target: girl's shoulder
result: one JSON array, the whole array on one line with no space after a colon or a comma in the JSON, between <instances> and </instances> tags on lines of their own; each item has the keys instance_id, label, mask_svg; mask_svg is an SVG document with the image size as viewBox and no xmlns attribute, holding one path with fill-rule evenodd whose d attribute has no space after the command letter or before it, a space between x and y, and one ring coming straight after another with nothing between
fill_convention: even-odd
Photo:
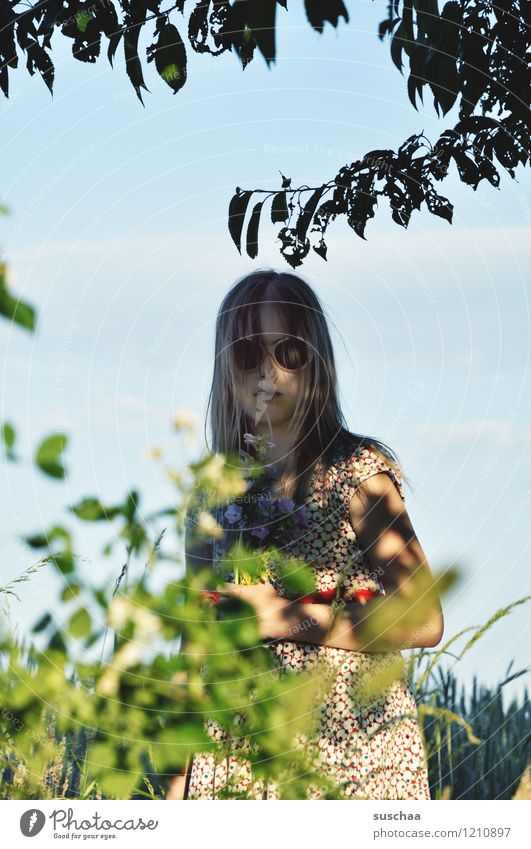
<instances>
[{"instance_id":1,"label":"girl's shoulder","mask_svg":"<svg viewBox=\"0 0 531 849\"><path fill-rule=\"evenodd\" d=\"M380 445L369 440L363 440L356 445L340 448L333 457L329 472L335 487L342 501L349 503L357 487L365 480L373 475L383 473L388 474L395 485L403 501L405 501L405 494L401 467L397 461Z\"/></svg>"}]
</instances>

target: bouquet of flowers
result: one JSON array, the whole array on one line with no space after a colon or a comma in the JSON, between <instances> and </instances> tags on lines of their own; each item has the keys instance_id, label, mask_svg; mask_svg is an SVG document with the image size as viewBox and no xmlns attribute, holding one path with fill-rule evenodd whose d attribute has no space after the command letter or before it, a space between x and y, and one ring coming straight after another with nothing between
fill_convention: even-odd
<instances>
[{"instance_id":1,"label":"bouquet of flowers","mask_svg":"<svg viewBox=\"0 0 531 849\"><path fill-rule=\"evenodd\" d=\"M228 569L220 565L226 581L244 585L270 580L273 585L283 589L283 594L295 597L304 602L340 602L359 601L362 605L377 594L368 589L350 588L346 591L340 586L329 589L317 590L312 572L304 561L291 558L287 554L288 545L300 536L308 526L309 514L306 505L297 506L292 499L271 497L271 486L275 479L273 474L266 468L259 467L259 473L256 477L249 476L246 493L238 496L222 510L226 539L226 550L230 556ZM244 440L255 447L258 460L262 461L268 449L274 445L265 435L260 437L245 433ZM222 595L218 592L206 592L206 596L216 605ZM249 454L242 452L250 474L254 474L254 468Z\"/></svg>"},{"instance_id":2,"label":"bouquet of flowers","mask_svg":"<svg viewBox=\"0 0 531 849\"><path fill-rule=\"evenodd\" d=\"M286 566L286 547L308 527L309 511L305 504L297 506L293 499L271 496L271 487L275 479L274 474L261 463L268 449L274 445L266 436L256 436L246 433L243 438L247 444L255 447L258 465L245 450L241 452L247 471L247 490L221 509L220 519L225 530L225 550L230 557L226 569L222 560L218 567L228 582L245 585L271 580L274 585L283 585L285 592L295 592L298 596L297 587L302 582L305 592L311 590L313 583L306 564L301 561L290 559L289 568L281 568ZM217 604L221 593L208 591L204 594L212 603Z\"/></svg>"},{"instance_id":3,"label":"bouquet of flowers","mask_svg":"<svg viewBox=\"0 0 531 849\"><path fill-rule=\"evenodd\" d=\"M271 554L273 549L283 549L303 532L308 525L309 514L306 505L297 506L292 499L272 497L271 488L275 478L271 471L264 468L257 477L251 478L247 481L247 491L242 495L238 496L223 509L224 524L228 538L228 545L237 563L227 574L227 580L242 584L249 584L261 580L267 580L273 566ZM267 449L273 445L266 436L258 437L251 434L244 434L245 443L254 445L258 459L262 460ZM237 564L245 550L251 550L255 555L253 564L248 562L249 570ZM242 452L245 459L250 460L249 454Z\"/></svg>"}]
</instances>

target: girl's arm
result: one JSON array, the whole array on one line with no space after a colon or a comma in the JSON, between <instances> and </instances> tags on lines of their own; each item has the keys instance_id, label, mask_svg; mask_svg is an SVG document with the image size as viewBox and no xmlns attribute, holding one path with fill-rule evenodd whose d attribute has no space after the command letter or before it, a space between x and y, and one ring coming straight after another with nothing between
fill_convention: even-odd
<instances>
[{"instance_id":1,"label":"girl's arm","mask_svg":"<svg viewBox=\"0 0 531 849\"><path fill-rule=\"evenodd\" d=\"M349 504L350 521L370 563L372 573L379 576L386 593L384 597L369 600L365 605L357 603L347 604L337 617L331 631L332 605L295 602L284 599L269 585L239 587L228 591L245 598L256 606L261 636L265 639L282 639L321 644L355 651L376 652L435 646L440 642L443 632L443 615L439 599L421 595L415 578L431 578L431 572L400 495L388 475L384 473L370 476L358 486ZM373 613L379 612L386 621L391 613L394 619L385 628L375 632Z\"/></svg>"}]
</instances>

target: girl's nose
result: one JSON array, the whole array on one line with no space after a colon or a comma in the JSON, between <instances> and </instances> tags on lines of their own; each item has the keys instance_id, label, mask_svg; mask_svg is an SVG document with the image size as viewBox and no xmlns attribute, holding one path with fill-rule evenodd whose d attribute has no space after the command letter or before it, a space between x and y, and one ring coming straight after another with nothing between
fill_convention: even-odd
<instances>
[{"instance_id":1,"label":"girl's nose","mask_svg":"<svg viewBox=\"0 0 531 849\"><path fill-rule=\"evenodd\" d=\"M260 365L259 369L261 376L265 375L265 371L270 370L274 367L274 362L272 357L269 351L264 351ZM269 364L267 361L269 357Z\"/></svg>"}]
</instances>

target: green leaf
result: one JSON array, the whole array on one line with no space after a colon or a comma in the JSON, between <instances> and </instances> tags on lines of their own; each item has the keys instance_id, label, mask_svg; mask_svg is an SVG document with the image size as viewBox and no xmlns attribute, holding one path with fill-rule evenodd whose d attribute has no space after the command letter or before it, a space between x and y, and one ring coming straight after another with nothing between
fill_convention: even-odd
<instances>
[{"instance_id":1,"label":"green leaf","mask_svg":"<svg viewBox=\"0 0 531 849\"><path fill-rule=\"evenodd\" d=\"M434 104L438 115L440 106L443 116L450 110L455 103L459 93L460 84L456 61L450 57L443 55L439 52L434 54L432 58L426 62L424 69L425 79L432 91L434 98Z\"/></svg>"},{"instance_id":2,"label":"green leaf","mask_svg":"<svg viewBox=\"0 0 531 849\"><path fill-rule=\"evenodd\" d=\"M284 559L275 567L275 571L283 588L288 595L295 597L309 595L316 591L316 584L314 574L312 570L304 560L290 559Z\"/></svg>"},{"instance_id":3,"label":"green leaf","mask_svg":"<svg viewBox=\"0 0 531 849\"><path fill-rule=\"evenodd\" d=\"M315 213L320 200L327 187L324 185L314 191L305 205L298 219L295 230L300 240L304 241L310 224Z\"/></svg>"},{"instance_id":4,"label":"green leaf","mask_svg":"<svg viewBox=\"0 0 531 849\"><path fill-rule=\"evenodd\" d=\"M140 498L139 494L137 490L131 490L128 495L125 502L123 509L123 514L128 521L133 521L139 502Z\"/></svg>"},{"instance_id":5,"label":"green leaf","mask_svg":"<svg viewBox=\"0 0 531 849\"><path fill-rule=\"evenodd\" d=\"M89 770L93 773L98 774L102 769L112 769L116 764L116 754L114 746L110 739L106 742L96 742L90 745L87 755L87 762Z\"/></svg>"},{"instance_id":6,"label":"green leaf","mask_svg":"<svg viewBox=\"0 0 531 849\"><path fill-rule=\"evenodd\" d=\"M110 520L123 512L123 508L119 507L104 507L98 499L94 498L84 498L76 505L71 505L69 509L78 517L86 521L97 521L105 519Z\"/></svg>"},{"instance_id":7,"label":"green leaf","mask_svg":"<svg viewBox=\"0 0 531 849\"><path fill-rule=\"evenodd\" d=\"M217 608L219 617L218 625L220 637L230 641L229 643L236 650L252 649L259 645L260 640L255 608L249 603L236 597L226 596L221 599Z\"/></svg>"},{"instance_id":8,"label":"green leaf","mask_svg":"<svg viewBox=\"0 0 531 849\"><path fill-rule=\"evenodd\" d=\"M278 192L273 199L271 209L271 219L272 223L284 222L288 220L289 216L286 193L284 192Z\"/></svg>"},{"instance_id":9,"label":"green leaf","mask_svg":"<svg viewBox=\"0 0 531 849\"><path fill-rule=\"evenodd\" d=\"M305 0L305 9L308 20L311 26L321 34L324 28L324 23L328 21L332 26L337 27L339 22L339 18L343 17L346 23L350 22L348 12L342 0L332 0L332 2L324 3L320 0Z\"/></svg>"},{"instance_id":10,"label":"green leaf","mask_svg":"<svg viewBox=\"0 0 531 849\"><path fill-rule=\"evenodd\" d=\"M142 88L149 91L144 82L141 63L138 54L138 45L140 32L142 25L145 21L146 11L146 7L141 8L141 4L136 4L135 11L138 18L133 19L129 14L126 19L126 23L129 27L124 33L124 54L126 65L126 71L138 97L144 106L140 90Z\"/></svg>"},{"instance_id":11,"label":"green leaf","mask_svg":"<svg viewBox=\"0 0 531 849\"><path fill-rule=\"evenodd\" d=\"M426 195L426 203L430 212L445 219L451 224L452 222L453 210L453 206L447 199L433 191Z\"/></svg>"},{"instance_id":12,"label":"green leaf","mask_svg":"<svg viewBox=\"0 0 531 849\"><path fill-rule=\"evenodd\" d=\"M109 602L105 590L101 588L97 588L92 590L92 594L95 600L100 606L106 610Z\"/></svg>"},{"instance_id":13,"label":"green leaf","mask_svg":"<svg viewBox=\"0 0 531 849\"><path fill-rule=\"evenodd\" d=\"M12 449L15 442L16 434L14 427L8 422L4 422L2 429L2 434L5 446L8 450Z\"/></svg>"},{"instance_id":14,"label":"green leaf","mask_svg":"<svg viewBox=\"0 0 531 849\"><path fill-rule=\"evenodd\" d=\"M241 236L246 212L252 193L251 191L240 192L238 187L236 193L232 198L229 205L229 209L228 226L230 234L240 254L241 254Z\"/></svg>"},{"instance_id":15,"label":"green leaf","mask_svg":"<svg viewBox=\"0 0 531 849\"><path fill-rule=\"evenodd\" d=\"M220 571L225 572L233 571L235 575L246 576L246 580L240 579L235 583L257 583L264 573L265 567L264 558L262 553L258 553L239 541L231 546L227 554L227 559L220 559Z\"/></svg>"},{"instance_id":16,"label":"green leaf","mask_svg":"<svg viewBox=\"0 0 531 849\"><path fill-rule=\"evenodd\" d=\"M80 32L84 33L86 30L89 23L92 19L92 15L85 10L83 10L76 14L76 24Z\"/></svg>"},{"instance_id":17,"label":"green leaf","mask_svg":"<svg viewBox=\"0 0 531 849\"><path fill-rule=\"evenodd\" d=\"M69 584L62 589L61 596L61 601L68 601L74 598L79 594L81 587L77 584Z\"/></svg>"},{"instance_id":18,"label":"green leaf","mask_svg":"<svg viewBox=\"0 0 531 849\"><path fill-rule=\"evenodd\" d=\"M33 331L35 330L35 309L28 304L21 301L18 297L14 297L9 291L7 285L7 267L5 263L0 263L0 314L6 318L26 329Z\"/></svg>"},{"instance_id":19,"label":"green leaf","mask_svg":"<svg viewBox=\"0 0 531 849\"><path fill-rule=\"evenodd\" d=\"M403 46L403 37L404 29L403 22L401 21L392 38L390 50L392 60L398 70L402 73L402 61L401 57Z\"/></svg>"},{"instance_id":20,"label":"green leaf","mask_svg":"<svg viewBox=\"0 0 531 849\"><path fill-rule=\"evenodd\" d=\"M212 746L212 741L206 733L201 722L182 722L174 728L167 728L161 731L152 743L152 748L154 763L158 772L164 773L180 767L184 764L188 755L194 751L200 751L202 746L208 748Z\"/></svg>"},{"instance_id":21,"label":"green leaf","mask_svg":"<svg viewBox=\"0 0 531 849\"><path fill-rule=\"evenodd\" d=\"M16 432L13 426L8 422L4 422L2 429L2 434L5 450L6 458L11 461L16 461L17 457L13 449L16 438Z\"/></svg>"},{"instance_id":22,"label":"green leaf","mask_svg":"<svg viewBox=\"0 0 531 849\"><path fill-rule=\"evenodd\" d=\"M144 529L140 524L134 522L127 525L120 531L120 538L127 540L130 544L135 552L139 552L142 547L148 538Z\"/></svg>"},{"instance_id":23,"label":"green leaf","mask_svg":"<svg viewBox=\"0 0 531 849\"><path fill-rule=\"evenodd\" d=\"M49 538L44 534L34 534L34 535L22 537L24 543L33 548L39 549L40 548L47 548L49 545Z\"/></svg>"},{"instance_id":24,"label":"green leaf","mask_svg":"<svg viewBox=\"0 0 531 849\"><path fill-rule=\"evenodd\" d=\"M61 632L58 629L52 636L48 643L48 649L66 655L68 652L66 644Z\"/></svg>"},{"instance_id":25,"label":"green leaf","mask_svg":"<svg viewBox=\"0 0 531 849\"><path fill-rule=\"evenodd\" d=\"M47 613L37 621L37 622L32 628L32 633L38 633L44 630L49 625L52 620L51 613Z\"/></svg>"},{"instance_id":26,"label":"green leaf","mask_svg":"<svg viewBox=\"0 0 531 849\"><path fill-rule=\"evenodd\" d=\"M64 575L72 573L75 569L75 562L74 557L71 552L67 551L51 554L47 559L56 566L60 573Z\"/></svg>"},{"instance_id":27,"label":"green leaf","mask_svg":"<svg viewBox=\"0 0 531 849\"><path fill-rule=\"evenodd\" d=\"M37 69L49 90L53 95L53 86L55 70L51 60L50 56L43 47L35 40L27 38L25 48L27 56L27 68L32 76Z\"/></svg>"},{"instance_id":28,"label":"green leaf","mask_svg":"<svg viewBox=\"0 0 531 849\"><path fill-rule=\"evenodd\" d=\"M257 46L264 57L268 65L275 61L276 55L275 37L276 33L276 21L275 23L277 0L259 0L261 1L248 4L246 8L248 24Z\"/></svg>"},{"instance_id":29,"label":"green leaf","mask_svg":"<svg viewBox=\"0 0 531 849\"><path fill-rule=\"evenodd\" d=\"M33 548L49 548L52 542L57 539L62 539L68 547L71 542L71 537L67 529L59 525L54 525L47 531L42 533L24 536L22 538L25 544Z\"/></svg>"},{"instance_id":30,"label":"green leaf","mask_svg":"<svg viewBox=\"0 0 531 849\"><path fill-rule=\"evenodd\" d=\"M63 464L61 455L67 443L67 435L58 433L50 436L42 441L37 450L35 457L35 462L40 469L46 474L52 477L59 478L64 478L66 473Z\"/></svg>"},{"instance_id":31,"label":"green leaf","mask_svg":"<svg viewBox=\"0 0 531 849\"><path fill-rule=\"evenodd\" d=\"M137 783L141 776L140 772L115 771L100 777L99 784L102 790L105 795L119 800L123 799L127 800L130 799Z\"/></svg>"},{"instance_id":32,"label":"green leaf","mask_svg":"<svg viewBox=\"0 0 531 849\"><path fill-rule=\"evenodd\" d=\"M247 254L252 258L256 258L258 251L258 235L260 216L264 201L259 201L254 207L249 222L247 232Z\"/></svg>"},{"instance_id":33,"label":"green leaf","mask_svg":"<svg viewBox=\"0 0 531 849\"><path fill-rule=\"evenodd\" d=\"M78 638L82 638L86 636L90 633L92 623L90 615L85 608L80 608L70 619L68 628L73 637Z\"/></svg>"},{"instance_id":34,"label":"green leaf","mask_svg":"<svg viewBox=\"0 0 531 849\"><path fill-rule=\"evenodd\" d=\"M158 29L159 35L157 42L149 47L147 51L147 62L155 60L155 66L160 76L172 89L174 94L184 86L187 78L187 60L185 47L177 28L172 24L166 22Z\"/></svg>"},{"instance_id":35,"label":"green leaf","mask_svg":"<svg viewBox=\"0 0 531 849\"><path fill-rule=\"evenodd\" d=\"M326 244L322 238L317 246L313 246L313 250L326 261L327 248Z\"/></svg>"}]
</instances>

